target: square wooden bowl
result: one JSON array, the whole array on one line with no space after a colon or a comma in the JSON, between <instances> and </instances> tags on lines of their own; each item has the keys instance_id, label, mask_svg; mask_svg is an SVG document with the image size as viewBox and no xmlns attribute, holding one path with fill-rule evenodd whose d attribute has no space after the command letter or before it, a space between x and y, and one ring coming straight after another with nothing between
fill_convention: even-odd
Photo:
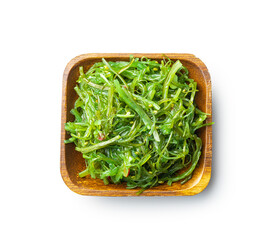
<instances>
[{"instance_id":1,"label":"square wooden bowl","mask_svg":"<svg viewBox=\"0 0 270 240\"><path fill-rule=\"evenodd\" d=\"M70 112L77 97L74 87L79 76L79 66L83 66L86 72L94 63L101 61L101 57L109 61L129 60L131 54L135 57L140 57L145 56L152 59L159 60L163 59L163 54L129 53L111 54L93 54L91 53L78 56L71 60L66 66L63 77L62 98L61 138L61 152L60 165L62 178L68 187L73 191L79 194L97 196L136 196L137 189L128 190L124 184L115 185L115 184L104 185L103 181L99 179L91 179L90 177L80 178L77 174L85 168L85 162L80 153L76 151L74 144L64 144L64 140L69 137L64 128L64 124L68 121L74 120ZM173 183L171 187L165 184L146 190L139 196L167 196L194 195L200 193L207 186L211 176L212 146L212 127L208 126L201 129L198 134L202 139L203 144L201 157L198 166L195 170L192 179L182 185L178 182ZM199 91L196 95L195 101L200 109L205 112L210 114L212 113L212 100L210 76L206 66L202 61L191 54L187 54L167 53L166 56L173 60L179 59L182 63L189 71L189 76L197 82ZM207 119L206 122L212 122L211 114Z\"/></svg>"}]
</instances>

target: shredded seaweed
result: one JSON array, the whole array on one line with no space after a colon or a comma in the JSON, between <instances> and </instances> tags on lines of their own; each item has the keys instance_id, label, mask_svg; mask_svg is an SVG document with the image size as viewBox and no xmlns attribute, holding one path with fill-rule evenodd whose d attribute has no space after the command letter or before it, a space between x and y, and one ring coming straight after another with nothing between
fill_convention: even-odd
<instances>
[{"instance_id":1,"label":"shredded seaweed","mask_svg":"<svg viewBox=\"0 0 270 240\"><path fill-rule=\"evenodd\" d=\"M208 114L198 109L194 101L197 90L197 83L189 77L188 69L178 60L174 62L169 59L165 58L159 62L144 57L140 59L130 56L130 61L107 62L104 58L101 62L95 63L86 73L81 65L79 69L80 74L75 89L78 97L71 112L74 116L74 121L66 122L65 129L70 135L69 139L65 140L65 143L75 143L77 151L81 152L86 163L86 169L79 173L80 178L89 175L93 178L103 179L104 184L125 182L128 189L140 188L138 194L149 188L166 182L170 185L178 180L182 184L190 180L200 158L202 143L195 130L214 123L205 123Z\"/></svg>"}]
</instances>

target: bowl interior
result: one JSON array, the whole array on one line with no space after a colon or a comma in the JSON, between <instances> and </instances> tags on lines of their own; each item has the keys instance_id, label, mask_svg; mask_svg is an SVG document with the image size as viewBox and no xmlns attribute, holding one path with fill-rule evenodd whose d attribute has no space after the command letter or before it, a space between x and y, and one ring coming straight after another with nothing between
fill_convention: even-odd
<instances>
[{"instance_id":1,"label":"bowl interior","mask_svg":"<svg viewBox=\"0 0 270 240\"><path fill-rule=\"evenodd\" d=\"M81 189L83 194L92 195L91 193L101 191L99 192L106 191L107 195L111 193L116 193L116 195L135 195L138 189L128 190L124 184L115 185L115 184L104 185L103 181L99 179L93 179L89 176L81 179L78 175L79 172L85 169L85 162L80 152L75 151L74 144L63 144L63 140L61 143L64 149L62 160L67 172L68 177L72 183L76 188ZM209 164L206 163L207 155L207 147L209 147L209 137L206 130L209 127L205 127L200 130L197 133L202 139L203 144L202 153L198 166L194 171L192 179L182 185L178 182L172 184L172 187L165 184L146 190L142 195L162 195L165 193L173 195L177 192L177 196L186 190L192 188L199 183L204 173ZM63 92L63 97L65 97L66 102L64 114L62 117L62 127L65 122L74 120L73 116L70 112L74 105L74 101L78 98L74 89L76 82L79 76L79 66L83 66L85 72L95 63L101 61L101 57L96 57L86 56L86 57L74 62L74 63L64 77L64 82L66 80L66 91ZM196 95L195 102L202 111L210 113L211 109L208 105L209 85L205 79L205 75L200 66L199 66L188 58L179 56L170 56L171 59L179 59L185 67L187 67L189 71L189 77L193 79L197 82L199 91ZM129 61L128 53L127 55L115 57L116 56L102 56L108 61L118 61L122 60ZM162 59L162 55L149 56L158 61ZM64 131L62 138L66 139L70 136ZM207 122L211 122L211 115L207 121ZM143 56L142 54L137 57Z\"/></svg>"}]
</instances>

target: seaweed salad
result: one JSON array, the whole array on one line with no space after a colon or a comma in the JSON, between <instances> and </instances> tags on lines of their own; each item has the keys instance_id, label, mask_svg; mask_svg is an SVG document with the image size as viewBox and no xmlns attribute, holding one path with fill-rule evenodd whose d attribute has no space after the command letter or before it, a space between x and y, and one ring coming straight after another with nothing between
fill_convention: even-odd
<instances>
[{"instance_id":1,"label":"seaweed salad","mask_svg":"<svg viewBox=\"0 0 270 240\"><path fill-rule=\"evenodd\" d=\"M149 188L165 183L169 185L179 180L182 185L191 178L200 158L202 145L202 140L196 135L196 130L212 123L204 123L208 115L199 109L194 101L197 90L197 84L194 80L189 78L189 71L179 60L173 61L166 57L159 62L145 57L137 58L131 56L129 61L106 62L105 58L91 66L86 72L81 65L79 69L80 74L75 89L78 97L71 112L74 116L74 121L65 123L65 130L71 135L64 143L74 143L77 151L81 152L86 164L86 169L79 173L80 178L89 175L93 178L103 179L104 184L125 182L127 189L140 188L138 194Z\"/></svg>"}]
</instances>

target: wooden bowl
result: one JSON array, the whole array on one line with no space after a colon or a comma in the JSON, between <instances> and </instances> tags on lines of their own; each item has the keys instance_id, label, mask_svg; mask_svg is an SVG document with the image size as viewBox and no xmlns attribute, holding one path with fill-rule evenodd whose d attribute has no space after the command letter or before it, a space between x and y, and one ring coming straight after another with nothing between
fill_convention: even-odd
<instances>
[{"instance_id":1,"label":"wooden bowl","mask_svg":"<svg viewBox=\"0 0 270 240\"><path fill-rule=\"evenodd\" d=\"M72 121L73 117L70 112L74 105L74 103L77 98L74 88L79 75L79 66L83 66L85 71L89 69L90 66L104 58L109 61L129 60L130 53L112 54L93 54L92 53L78 56L71 60L66 66L63 77L62 98L61 138L61 152L60 165L62 178L68 187L73 191L79 194L97 196L136 196L138 189L129 190L124 183L117 185L113 184L105 185L101 179L92 179L88 176L84 178L80 178L77 174L85 168L85 162L80 153L75 150L75 144L64 144L64 139L69 138L64 128L64 124L68 121ZM212 146L212 127L208 126L201 129L198 134L202 139L203 144L201 157L198 166L194 171L192 179L182 185L178 182L173 183L171 187L165 184L146 190L139 196L167 196L194 195L200 193L207 186L211 176ZM199 91L196 95L195 101L200 109L205 112L211 114L212 110L212 100L210 76L206 67L202 61L191 54L181 54L174 53L170 54L166 54L170 59L175 60L179 59L182 63L189 71L189 76L197 82ZM145 56L152 59L159 60L164 59L162 54L137 54L132 53L133 57L140 57ZM211 123L212 119L210 115L206 121Z\"/></svg>"}]
</instances>

